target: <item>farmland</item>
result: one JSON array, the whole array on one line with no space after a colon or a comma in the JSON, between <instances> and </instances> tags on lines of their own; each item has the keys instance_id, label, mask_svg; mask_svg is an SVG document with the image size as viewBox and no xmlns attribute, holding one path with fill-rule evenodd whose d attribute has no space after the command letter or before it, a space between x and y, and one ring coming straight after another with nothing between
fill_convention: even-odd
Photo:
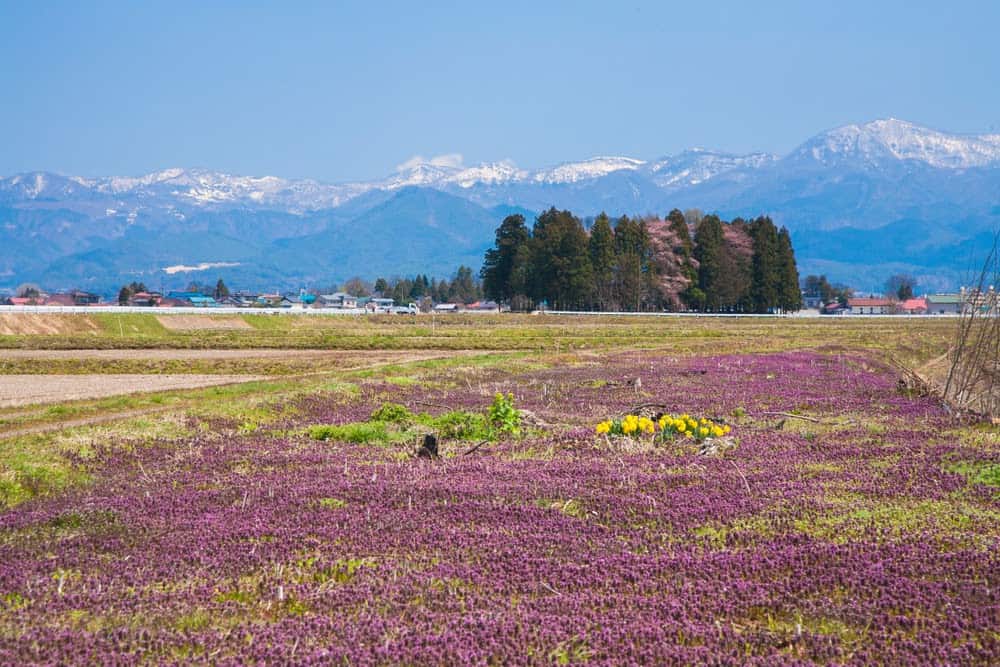
<instances>
[{"instance_id":1,"label":"farmland","mask_svg":"<svg viewBox=\"0 0 1000 667\"><path fill-rule=\"evenodd\" d=\"M897 365L919 366L944 354L955 324L947 320L855 320L496 317L330 319L250 316L214 329L142 316L93 316L14 327L0 337L0 387L7 377L135 377L142 392L0 408L0 662L303 662L476 664L831 663L994 664L1000 657L1000 434L995 426L954 421L933 398L899 391ZM725 448L706 456L692 439L597 435L596 424L642 410L704 416L732 429ZM509 396L522 416L516 429L496 417L496 395ZM439 435L439 458L415 456L425 433ZM166 374L193 381L161 390L143 380ZM214 375L226 384L205 388L192 380Z\"/></svg>"}]
</instances>

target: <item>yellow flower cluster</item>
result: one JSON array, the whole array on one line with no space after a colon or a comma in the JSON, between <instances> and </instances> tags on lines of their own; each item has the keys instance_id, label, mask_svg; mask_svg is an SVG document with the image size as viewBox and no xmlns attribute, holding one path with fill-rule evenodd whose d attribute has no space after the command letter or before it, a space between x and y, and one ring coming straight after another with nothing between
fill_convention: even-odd
<instances>
[{"instance_id":1,"label":"yellow flower cluster","mask_svg":"<svg viewBox=\"0 0 1000 667\"><path fill-rule=\"evenodd\" d=\"M728 434L731 430L731 426L718 424L711 420L704 417L696 418L688 414L682 414L678 416L664 415L659 419L658 424L660 430L664 437L671 437L675 435L679 435L700 440L710 437L721 437Z\"/></svg>"},{"instance_id":2,"label":"yellow flower cluster","mask_svg":"<svg viewBox=\"0 0 1000 667\"><path fill-rule=\"evenodd\" d=\"M635 415L627 415L620 419L606 420L597 424L595 430L598 435L619 435L635 437L643 435L653 435L658 432L665 439L680 435L698 440L702 440L711 437L721 437L730 433L731 429L728 425L718 424L704 417L699 419L687 414L677 416L665 415L655 422L648 418Z\"/></svg>"},{"instance_id":3,"label":"yellow flower cluster","mask_svg":"<svg viewBox=\"0 0 1000 667\"><path fill-rule=\"evenodd\" d=\"M643 435L653 435L656 431L656 426L655 422L647 417L642 417L635 415L627 415L621 419L609 420L603 421L597 424L595 430L598 435L620 435L636 437Z\"/></svg>"}]
</instances>

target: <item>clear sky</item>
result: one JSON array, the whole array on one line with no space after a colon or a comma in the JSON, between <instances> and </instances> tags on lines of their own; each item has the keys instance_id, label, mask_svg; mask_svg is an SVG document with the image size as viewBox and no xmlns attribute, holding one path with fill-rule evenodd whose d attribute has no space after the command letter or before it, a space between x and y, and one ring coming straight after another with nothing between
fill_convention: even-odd
<instances>
[{"instance_id":1,"label":"clear sky","mask_svg":"<svg viewBox=\"0 0 1000 667\"><path fill-rule=\"evenodd\" d=\"M381 177L416 155L462 154L465 164L509 158L526 168L608 154L653 158L695 146L740 152L759 150L783 153L824 128L892 116L956 132L1000 131L1000 2L845 1L813 2L473 2L57 2L0 0L0 175L39 169L82 175L133 175L173 166L340 181Z\"/></svg>"}]
</instances>

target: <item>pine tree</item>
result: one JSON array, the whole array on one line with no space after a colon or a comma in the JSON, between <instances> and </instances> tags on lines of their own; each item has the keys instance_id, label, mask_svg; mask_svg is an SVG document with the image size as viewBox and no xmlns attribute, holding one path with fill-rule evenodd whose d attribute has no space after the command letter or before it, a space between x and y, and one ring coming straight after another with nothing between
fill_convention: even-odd
<instances>
[{"instance_id":1,"label":"pine tree","mask_svg":"<svg viewBox=\"0 0 1000 667\"><path fill-rule=\"evenodd\" d=\"M532 234L532 282L530 295L537 300L547 300L551 306L560 309L585 308L590 300L592 288L592 273L587 235L580 220L567 211L557 211L554 207L537 217Z\"/></svg>"},{"instance_id":2,"label":"pine tree","mask_svg":"<svg viewBox=\"0 0 1000 667\"><path fill-rule=\"evenodd\" d=\"M679 245L674 248L675 252L684 256L689 257L693 249L692 241L684 214L678 209L675 208L668 213L667 219L671 231L676 235L679 240Z\"/></svg>"},{"instance_id":3,"label":"pine tree","mask_svg":"<svg viewBox=\"0 0 1000 667\"><path fill-rule=\"evenodd\" d=\"M590 233L589 246L589 252L593 274L595 306L600 310L607 310L611 305L613 298L614 272L615 266L615 246L614 235L608 216L602 212L596 219Z\"/></svg>"},{"instance_id":4,"label":"pine tree","mask_svg":"<svg viewBox=\"0 0 1000 667\"><path fill-rule=\"evenodd\" d=\"M614 231L616 258L616 289L618 301L622 309L629 311L638 311L642 309L648 286L648 280L650 245L645 226L641 221L622 216L617 222Z\"/></svg>"},{"instance_id":5,"label":"pine tree","mask_svg":"<svg viewBox=\"0 0 1000 667\"><path fill-rule=\"evenodd\" d=\"M516 267L516 258L520 255L523 259L524 253L519 250L528 244L530 235L523 216L518 213L505 218L496 231L495 247L487 251L480 274L483 282L483 290L488 297L502 303L509 303L516 293L523 294L524 286L519 293L512 286L512 276Z\"/></svg>"},{"instance_id":6,"label":"pine tree","mask_svg":"<svg viewBox=\"0 0 1000 667\"><path fill-rule=\"evenodd\" d=\"M757 313L767 313L779 307L782 288L782 262L779 250L779 242L777 229L769 217L763 216L753 221L749 226L753 244L753 249L750 296L752 309Z\"/></svg>"},{"instance_id":7,"label":"pine tree","mask_svg":"<svg viewBox=\"0 0 1000 667\"><path fill-rule=\"evenodd\" d=\"M461 303L470 303L476 300L476 293L477 291L471 268L464 266L460 266L457 271L452 281L449 292L449 299Z\"/></svg>"},{"instance_id":8,"label":"pine tree","mask_svg":"<svg viewBox=\"0 0 1000 667\"><path fill-rule=\"evenodd\" d=\"M725 249L722 223L718 216L709 215L702 218L696 229L694 255L698 262L698 287L701 293L701 310L708 312L714 312L719 310L721 306L719 290L724 279L723 270Z\"/></svg>"},{"instance_id":9,"label":"pine tree","mask_svg":"<svg viewBox=\"0 0 1000 667\"><path fill-rule=\"evenodd\" d=\"M229 289L221 278L219 278L216 284L214 291L213 296L216 300L220 300L226 298L230 295Z\"/></svg>"},{"instance_id":10,"label":"pine tree","mask_svg":"<svg viewBox=\"0 0 1000 667\"><path fill-rule=\"evenodd\" d=\"M799 275L788 228L782 227L778 235L778 252L780 265L781 285L779 292L779 307L786 312L793 312L802 309L802 295L799 286Z\"/></svg>"}]
</instances>

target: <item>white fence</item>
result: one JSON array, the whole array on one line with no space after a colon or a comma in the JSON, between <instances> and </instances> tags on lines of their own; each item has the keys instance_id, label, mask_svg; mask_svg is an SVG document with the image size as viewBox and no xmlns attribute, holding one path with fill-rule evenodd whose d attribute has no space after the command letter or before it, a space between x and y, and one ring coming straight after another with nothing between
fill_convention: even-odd
<instances>
[{"instance_id":1,"label":"white fence","mask_svg":"<svg viewBox=\"0 0 1000 667\"><path fill-rule=\"evenodd\" d=\"M192 315L225 315L240 314L337 316L350 315L363 315L367 312L362 309L339 309L331 308L315 309L298 307L286 308L247 308L225 307L171 307L167 308L153 307L105 305L107 306L0 306L0 313L43 313L76 314L111 313L119 314L132 313L163 315L179 314Z\"/></svg>"},{"instance_id":2,"label":"white fence","mask_svg":"<svg viewBox=\"0 0 1000 667\"><path fill-rule=\"evenodd\" d=\"M58 314L129 313L164 315L179 314L192 315L259 315L354 316L374 314L363 309L309 308L298 307L284 308L189 307L172 307L168 308L106 305L102 306L0 306L0 313L54 313ZM819 318L832 320L845 318L888 319L958 318L958 314L912 315L902 314L862 314L821 315L818 311L803 311L785 314L709 313L686 312L682 313L644 312L552 311L547 309L536 314L552 315L604 317L735 318ZM458 311L458 314L496 314L496 311ZM432 313L445 318L456 313Z\"/></svg>"}]
</instances>

